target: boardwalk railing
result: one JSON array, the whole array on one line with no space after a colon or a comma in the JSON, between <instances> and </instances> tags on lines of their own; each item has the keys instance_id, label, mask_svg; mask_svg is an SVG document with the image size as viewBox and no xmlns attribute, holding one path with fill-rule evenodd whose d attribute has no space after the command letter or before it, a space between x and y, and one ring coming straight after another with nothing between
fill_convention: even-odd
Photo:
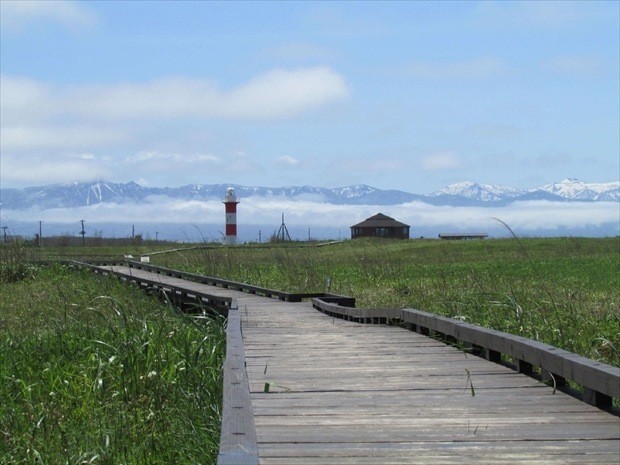
<instances>
[{"instance_id":1,"label":"boardwalk railing","mask_svg":"<svg viewBox=\"0 0 620 465\"><path fill-rule=\"evenodd\" d=\"M195 282L208 285L234 290L290 302L298 302L313 298L321 298L327 301L337 302L342 305L355 305L355 299L350 297L341 296L336 294L315 292L313 293L294 293L266 288L238 282L195 274L130 260L120 260L116 261L106 261L96 262L90 261L87 263L73 262L82 266L88 266L95 269L99 266L124 266L163 275Z\"/></svg>"},{"instance_id":2,"label":"boardwalk railing","mask_svg":"<svg viewBox=\"0 0 620 465\"><path fill-rule=\"evenodd\" d=\"M207 308L220 314L227 315L232 302L231 298L193 291L189 291L185 288L181 286L177 286L157 280L148 278L128 275L100 268L103 264L86 263L73 261L71 263L78 266L90 268L94 272L100 274L112 274L117 276L121 279L136 284L146 290L157 291L164 295L173 305L186 311L193 309L203 309ZM105 262L105 266L112 266L116 265L109 262Z\"/></svg>"},{"instance_id":3,"label":"boardwalk railing","mask_svg":"<svg viewBox=\"0 0 620 465\"><path fill-rule=\"evenodd\" d=\"M488 360L501 363L503 354L513 359L519 372L530 375L535 375L535 367L539 367L541 378L557 387L564 387L568 380L583 387L583 401L603 409L611 408L613 398L620 399L620 368L610 366L540 342L457 320L414 309L359 309L315 297L312 301L315 308L331 316L364 323L380 323L389 320L400 321L419 333L427 335L436 335L451 343L459 343L468 348L475 354L485 356Z\"/></svg>"}]
</instances>

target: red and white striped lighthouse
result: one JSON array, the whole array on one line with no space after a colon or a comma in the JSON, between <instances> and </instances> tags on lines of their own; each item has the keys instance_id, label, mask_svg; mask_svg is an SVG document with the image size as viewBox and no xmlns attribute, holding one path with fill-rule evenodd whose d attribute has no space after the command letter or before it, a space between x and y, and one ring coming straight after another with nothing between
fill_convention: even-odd
<instances>
[{"instance_id":1,"label":"red and white striped lighthouse","mask_svg":"<svg viewBox=\"0 0 620 465\"><path fill-rule=\"evenodd\" d=\"M233 187L228 187L225 198L223 202L225 205L225 210L226 222L225 224L226 236L225 240L227 244L236 244L237 240L237 222L236 215L237 205L239 202L236 198Z\"/></svg>"}]
</instances>

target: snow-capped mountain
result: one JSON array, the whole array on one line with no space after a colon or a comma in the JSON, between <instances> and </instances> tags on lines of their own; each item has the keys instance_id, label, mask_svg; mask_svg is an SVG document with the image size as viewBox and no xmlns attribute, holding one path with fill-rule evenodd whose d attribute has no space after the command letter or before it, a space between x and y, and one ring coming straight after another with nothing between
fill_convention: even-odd
<instances>
[{"instance_id":1,"label":"snow-capped mountain","mask_svg":"<svg viewBox=\"0 0 620 465\"><path fill-rule=\"evenodd\" d=\"M34 207L42 209L82 207L100 203L114 203L119 204L144 202L159 196L177 199L192 200L222 200L228 187L234 187L237 196L241 198L255 197L281 197L290 199L349 205L369 204L374 205L392 205L424 198L417 195L395 190L381 190L365 185L357 185L331 189L308 186L293 186L273 188L267 187L252 187L230 184L199 185L195 184L175 188L165 187L145 187L132 182L126 184L100 181L91 183L74 183L16 189L0 189L0 200L4 209L19 210Z\"/></svg>"},{"instance_id":2,"label":"snow-capped mountain","mask_svg":"<svg viewBox=\"0 0 620 465\"><path fill-rule=\"evenodd\" d=\"M586 183L574 178L567 178L557 183L547 184L539 189L567 199L580 200L603 201L616 201L620 200L620 182L602 183Z\"/></svg>"},{"instance_id":3,"label":"snow-capped mountain","mask_svg":"<svg viewBox=\"0 0 620 465\"><path fill-rule=\"evenodd\" d=\"M474 182L463 182L450 185L429 195L433 197L444 197L448 196L484 202L502 202L522 200L552 200L565 201L569 200L588 201L620 201L620 182L598 183L586 183L574 178L568 178L559 182L542 186L537 188L523 189L500 185L482 184Z\"/></svg>"},{"instance_id":4,"label":"snow-capped mountain","mask_svg":"<svg viewBox=\"0 0 620 465\"><path fill-rule=\"evenodd\" d=\"M420 195L397 190L382 190L366 185L355 185L328 189L310 186L266 187L253 187L232 185L239 198L260 197L281 197L293 200L304 200L344 205L396 205L414 201L419 201L434 205L469 206L498 206L517 201L535 200L596 202L601 201L620 201L620 182L600 183L586 183L573 178L532 189L522 189L505 186L464 182L451 185L429 195ZM88 183L71 183L19 189L0 189L0 200L3 209L11 210L85 207L102 203L122 204L148 202L160 197L188 200L222 200L229 184L200 185L194 184L174 188L168 187L145 187L133 182L117 183L100 181Z\"/></svg>"},{"instance_id":5,"label":"snow-capped mountain","mask_svg":"<svg viewBox=\"0 0 620 465\"><path fill-rule=\"evenodd\" d=\"M527 190L498 185L485 184L481 184L474 182L463 182L452 184L429 195L434 197L445 196L450 196L463 197L486 202L503 201L507 199L512 199L518 197L527 193Z\"/></svg>"}]
</instances>

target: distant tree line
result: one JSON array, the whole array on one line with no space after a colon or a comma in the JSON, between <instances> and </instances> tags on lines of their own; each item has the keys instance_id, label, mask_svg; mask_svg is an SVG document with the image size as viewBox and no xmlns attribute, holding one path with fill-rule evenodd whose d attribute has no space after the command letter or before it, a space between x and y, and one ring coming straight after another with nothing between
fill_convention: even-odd
<instances>
[{"instance_id":1,"label":"distant tree line","mask_svg":"<svg viewBox=\"0 0 620 465\"><path fill-rule=\"evenodd\" d=\"M40 237L37 233L33 239L26 239L22 236L16 235L11 235L1 238L1 243L22 243L27 246L58 247L77 247L81 246L92 247L103 247L126 246L130 245L135 246L146 246L167 243L171 241L144 239L142 234L137 234L133 237L121 238L108 238L100 236L88 237L76 237L72 235L61 235Z\"/></svg>"}]
</instances>

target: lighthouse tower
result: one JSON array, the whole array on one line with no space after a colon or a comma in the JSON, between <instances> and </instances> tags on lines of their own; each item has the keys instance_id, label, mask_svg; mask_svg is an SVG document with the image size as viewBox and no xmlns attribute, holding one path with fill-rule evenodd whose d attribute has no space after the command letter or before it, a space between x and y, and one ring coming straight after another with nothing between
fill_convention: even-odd
<instances>
[{"instance_id":1,"label":"lighthouse tower","mask_svg":"<svg viewBox=\"0 0 620 465\"><path fill-rule=\"evenodd\" d=\"M239 202L236 198L233 187L228 187L225 198L223 202L225 205L225 212L226 224L225 222L226 234L225 243L231 245L237 243L237 224L236 215L237 205Z\"/></svg>"}]
</instances>

